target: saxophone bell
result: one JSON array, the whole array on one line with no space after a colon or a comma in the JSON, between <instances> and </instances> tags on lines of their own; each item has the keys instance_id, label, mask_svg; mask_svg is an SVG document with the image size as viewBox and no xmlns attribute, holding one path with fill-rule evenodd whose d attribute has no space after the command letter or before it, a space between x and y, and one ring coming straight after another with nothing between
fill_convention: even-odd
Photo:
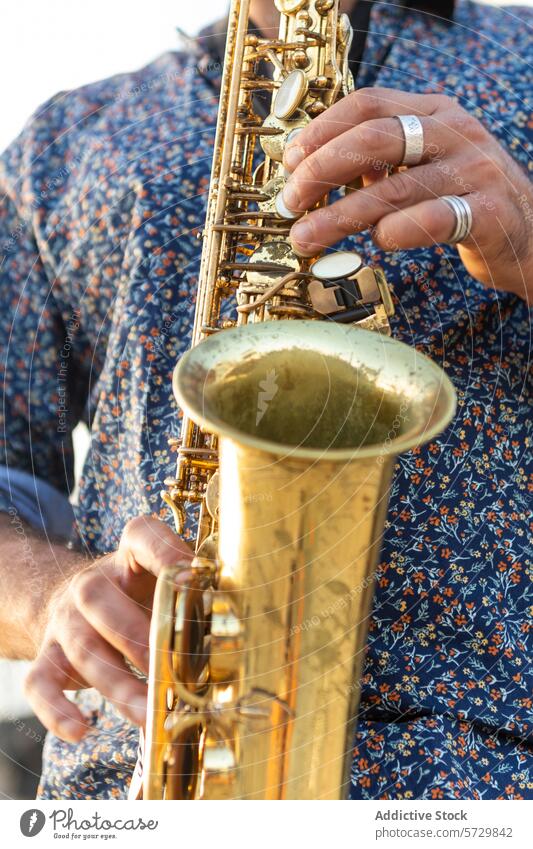
<instances>
[{"instance_id":1,"label":"saxophone bell","mask_svg":"<svg viewBox=\"0 0 533 849\"><path fill-rule=\"evenodd\" d=\"M203 429L218 436L220 472L219 539L216 583L211 582L205 563L178 586L171 570L159 584L168 589L167 622L175 622L162 644L160 612L152 648L155 661L168 667L157 686L172 688L173 700L156 699L148 755L152 767L145 783L145 798L161 798L162 787L179 798L336 799L346 797L360 689L360 676L392 471L397 455L434 438L449 422L455 410L455 391L440 367L404 344L381 335L330 322L302 321L257 323L216 334L189 351L175 368L174 389L179 406ZM169 782L168 770L182 769L179 781Z\"/></svg>"}]
</instances>

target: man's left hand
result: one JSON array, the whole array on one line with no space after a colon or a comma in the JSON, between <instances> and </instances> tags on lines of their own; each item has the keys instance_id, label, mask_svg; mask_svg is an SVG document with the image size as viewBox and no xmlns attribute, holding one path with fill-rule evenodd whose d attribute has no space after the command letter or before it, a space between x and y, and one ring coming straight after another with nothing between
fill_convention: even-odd
<instances>
[{"instance_id":1,"label":"man's left hand","mask_svg":"<svg viewBox=\"0 0 533 849\"><path fill-rule=\"evenodd\" d=\"M364 187L327 206L311 211L292 226L291 241L299 254L311 256L351 234L370 228L376 245L389 252L449 242L456 225L454 212L441 198L446 195L462 195L472 208L473 225L469 236L457 247L467 271L485 285L513 292L526 299L533 291L533 187L527 175L483 125L449 96L412 94L390 89L374 88L351 93L310 123L285 150L285 166L292 173L283 193L286 206L295 211L311 210L327 192L362 177ZM424 128L424 153L420 164L387 176L391 166L401 166L406 146L402 127L395 115L417 115Z\"/></svg>"}]
</instances>

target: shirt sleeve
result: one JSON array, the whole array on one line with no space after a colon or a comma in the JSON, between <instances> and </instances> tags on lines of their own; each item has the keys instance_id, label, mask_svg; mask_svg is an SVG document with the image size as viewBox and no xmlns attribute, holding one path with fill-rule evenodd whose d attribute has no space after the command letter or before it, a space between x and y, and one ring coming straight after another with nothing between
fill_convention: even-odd
<instances>
[{"instance_id":1,"label":"shirt sleeve","mask_svg":"<svg viewBox=\"0 0 533 849\"><path fill-rule=\"evenodd\" d=\"M61 309L56 298L54 270L46 261L42 240L37 238L46 222L47 209L44 200L52 197L52 188L36 196L33 176L38 163L39 171L53 169L42 132L37 146L31 120L26 129L0 158L0 465L25 472L48 483L61 493L68 494L73 486L73 459L72 430L80 419L85 400L78 377L75 353L77 314L74 308L69 318L64 305ZM40 127L47 124L41 116Z\"/></svg>"},{"instance_id":2,"label":"shirt sleeve","mask_svg":"<svg viewBox=\"0 0 533 849\"><path fill-rule=\"evenodd\" d=\"M11 516L11 520L16 530L20 518L37 529L52 535L66 538L70 537L74 519L73 509L66 495L56 489L46 482L26 472L9 468L5 466L0 466L0 511L6 512Z\"/></svg>"}]
</instances>

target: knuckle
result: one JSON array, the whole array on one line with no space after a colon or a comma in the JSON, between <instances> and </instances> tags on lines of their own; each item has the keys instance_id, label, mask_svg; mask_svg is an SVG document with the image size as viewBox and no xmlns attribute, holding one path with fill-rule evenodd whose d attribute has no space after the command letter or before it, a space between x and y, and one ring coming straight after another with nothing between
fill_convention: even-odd
<instances>
[{"instance_id":1,"label":"knuckle","mask_svg":"<svg viewBox=\"0 0 533 849\"><path fill-rule=\"evenodd\" d=\"M54 639L54 641L48 644L45 649L45 657L48 662L52 664L54 668L61 668L65 660L65 656L58 639Z\"/></svg>"},{"instance_id":2,"label":"knuckle","mask_svg":"<svg viewBox=\"0 0 533 849\"><path fill-rule=\"evenodd\" d=\"M357 127L357 141L363 151L370 157L373 151L377 150L383 142L383 133L378 130L376 125L372 122L366 122Z\"/></svg>"},{"instance_id":3,"label":"knuckle","mask_svg":"<svg viewBox=\"0 0 533 849\"><path fill-rule=\"evenodd\" d=\"M358 110L361 115L369 118L374 117L379 114L380 104L379 90L370 88L362 88L352 95L357 101Z\"/></svg>"},{"instance_id":4,"label":"knuckle","mask_svg":"<svg viewBox=\"0 0 533 849\"><path fill-rule=\"evenodd\" d=\"M151 521L152 521L150 517L145 515L138 515L127 522L124 528L121 536L120 547L123 549L132 547L137 543L138 539L144 535L147 531Z\"/></svg>"},{"instance_id":5,"label":"knuckle","mask_svg":"<svg viewBox=\"0 0 533 849\"><path fill-rule=\"evenodd\" d=\"M350 111L355 108L357 108L359 94L364 89L358 89L360 90L350 92L344 99L343 102ZM310 126L313 126L313 121Z\"/></svg>"},{"instance_id":6,"label":"knuckle","mask_svg":"<svg viewBox=\"0 0 533 849\"><path fill-rule=\"evenodd\" d=\"M122 537L129 536L136 533L140 529L145 527L147 522L148 517L144 515L138 515L128 521L125 526L123 530Z\"/></svg>"},{"instance_id":7,"label":"knuckle","mask_svg":"<svg viewBox=\"0 0 533 849\"><path fill-rule=\"evenodd\" d=\"M462 108L457 106L446 115L446 122L450 128L454 131L461 141L477 142L485 137L485 130L479 121L473 115Z\"/></svg>"},{"instance_id":8,"label":"knuckle","mask_svg":"<svg viewBox=\"0 0 533 849\"><path fill-rule=\"evenodd\" d=\"M493 158L487 155L479 154L472 161L469 170L475 176L478 186L483 186L487 184L494 188L494 181L500 179L501 173L499 168Z\"/></svg>"},{"instance_id":9,"label":"knuckle","mask_svg":"<svg viewBox=\"0 0 533 849\"><path fill-rule=\"evenodd\" d=\"M25 693L28 697L33 693L41 689L43 685L50 681L50 666L56 671L62 669L65 658L60 646L57 642L47 642L39 654L29 667L23 680L23 688Z\"/></svg>"},{"instance_id":10,"label":"knuckle","mask_svg":"<svg viewBox=\"0 0 533 849\"><path fill-rule=\"evenodd\" d=\"M23 689L26 696L30 698L35 691L39 689L44 680L44 675L38 663L34 663L30 668L26 674L23 683Z\"/></svg>"},{"instance_id":11,"label":"knuckle","mask_svg":"<svg viewBox=\"0 0 533 849\"><path fill-rule=\"evenodd\" d=\"M193 556L192 551L184 540L179 536L164 522L160 519L145 515L139 515L128 522L124 528L120 541L118 557L112 554L110 564L112 576L126 566L136 571L140 568L139 563L149 572L154 568L162 568L169 565L175 565L177 561L190 561Z\"/></svg>"},{"instance_id":12,"label":"knuckle","mask_svg":"<svg viewBox=\"0 0 533 849\"><path fill-rule=\"evenodd\" d=\"M84 632L80 634L72 634L69 643L69 654L74 666L81 665L94 658L98 653L100 646L100 640L95 636Z\"/></svg>"},{"instance_id":13,"label":"knuckle","mask_svg":"<svg viewBox=\"0 0 533 849\"><path fill-rule=\"evenodd\" d=\"M439 211L434 204L425 205L425 206L419 210L418 217L418 225L422 231L430 236L432 236L438 231L441 219Z\"/></svg>"},{"instance_id":14,"label":"knuckle","mask_svg":"<svg viewBox=\"0 0 533 849\"><path fill-rule=\"evenodd\" d=\"M444 94L440 94L436 96L436 101L439 109L444 110L457 109L457 101L452 97L448 95Z\"/></svg>"},{"instance_id":15,"label":"knuckle","mask_svg":"<svg viewBox=\"0 0 533 849\"><path fill-rule=\"evenodd\" d=\"M324 182L324 168L320 156L312 155L302 163L302 170L301 179L304 188L310 185Z\"/></svg>"},{"instance_id":16,"label":"knuckle","mask_svg":"<svg viewBox=\"0 0 533 849\"><path fill-rule=\"evenodd\" d=\"M78 606L89 606L101 595L100 580L100 576L92 571L87 571L77 576L73 579L72 588L75 600Z\"/></svg>"}]
</instances>

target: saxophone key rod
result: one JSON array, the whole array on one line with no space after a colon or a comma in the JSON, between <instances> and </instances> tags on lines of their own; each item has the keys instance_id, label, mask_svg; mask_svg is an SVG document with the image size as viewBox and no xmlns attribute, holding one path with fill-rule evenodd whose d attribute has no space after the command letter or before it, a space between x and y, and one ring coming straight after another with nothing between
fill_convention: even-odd
<instances>
[{"instance_id":1,"label":"saxophone key rod","mask_svg":"<svg viewBox=\"0 0 533 849\"><path fill-rule=\"evenodd\" d=\"M243 238L246 235L256 235L263 236L268 235L287 236L290 232L290 227L285 226L275 227L263 227L251 226L247 227L239 225L223 224L214 224L211 229L215 232L224 233L237 233L242 234Z\"/></svg>"},{"instance_id":2,"label":"saxophone key rod","mask_svg":"<svg viewBox=\"0 0 533 849\"><path fill-rule=\"evenodd\" d=\"M277 128L260 125L252 127L244 126L236 128L236 135L241 135L275 136L283 134L283 130Z\"/></svg>"}]
</instances>

